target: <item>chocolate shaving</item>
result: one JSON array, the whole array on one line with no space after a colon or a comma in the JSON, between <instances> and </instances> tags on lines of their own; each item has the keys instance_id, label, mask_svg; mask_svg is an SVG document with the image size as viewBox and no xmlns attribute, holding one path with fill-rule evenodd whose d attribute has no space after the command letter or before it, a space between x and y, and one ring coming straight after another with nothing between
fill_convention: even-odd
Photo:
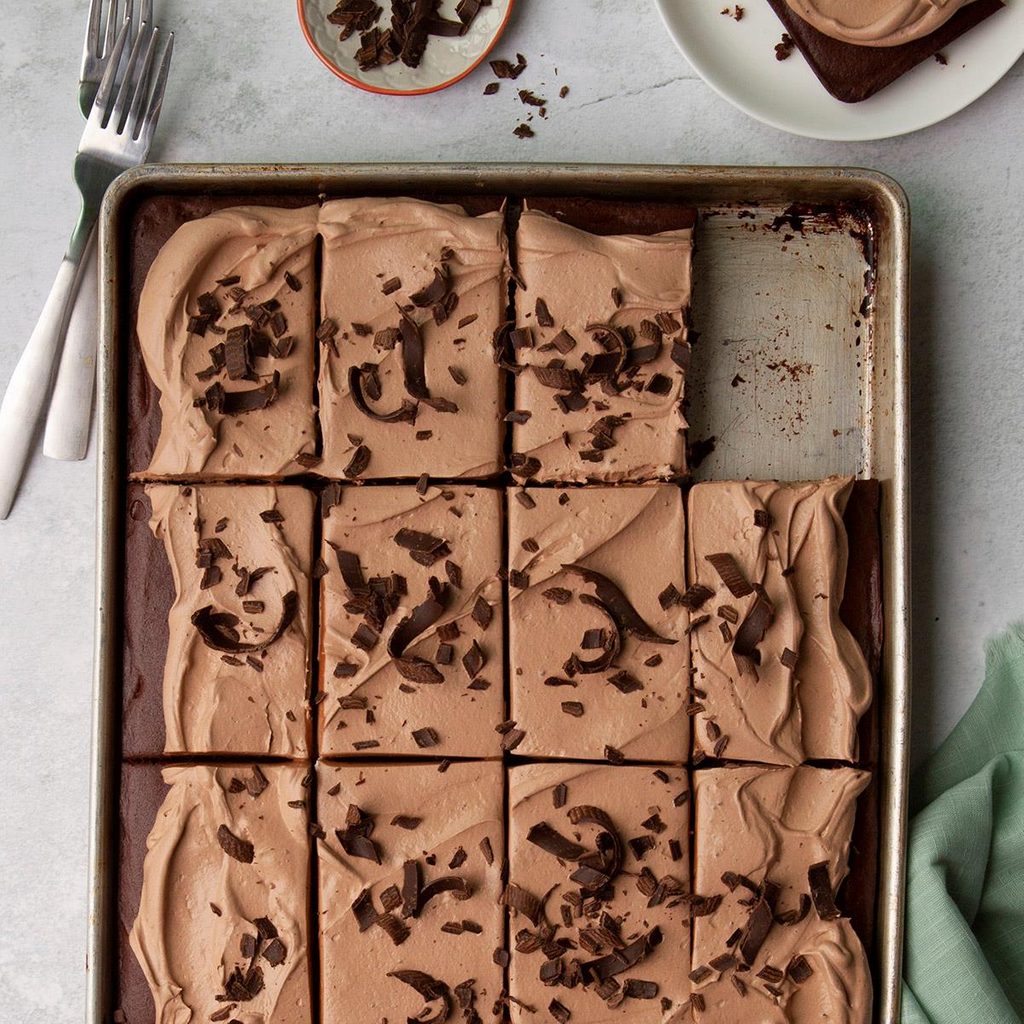
<instances>
[{"instance_id":1,"label":"chocolate shaving","mask_svg":"<svg viewBox=\"0 0 1024 1024\"><path fill-rule=\"evenodd\" d=\"M424 354L423 338L419 329L411 319L403 315L399 327L402 338L402 361L405 387L411 397L423 400L431 397L425 381Z\"/></svg>"},{"instance_id":2,"label":"chocolate shaving","mask_svg":"<svg viewBox=\"0 0 1024 1024\"><path fill-rule=\"evenodd\" d=\"M732 554L725 552L706 555L705 559L713 566L724 584L737 599L752 593L753 587L746 579L736 562Z\"/></svg>"},{"instance_id":3,"label":"chocolate shaving","mask_svg":"<svg viewBox=\"0 0 1024 1024\"><path fill-rule=\"evenodd\" d=\"M565 837L546 822L539 822L530 828L527 835L527 840L558 859L572 861L576 861L587 852L587 848Z\"/></svg>"},{"instance_id":4,"label":"chocolate shaving","mask_svg":"<svg viewBox=\"0 0 1024 1024\"><path fill-rule=\"evenodd\" d=\"M377 381L375 364L364 364L360 366L350 366L348 373L349 389L356 407L366 416L376 421L389 423L406 422L415 422L417 410L415 403L405 398L398 408L387 413L379 413L368 404L364 392L364 379L368 382ZM375 389L379 399L379 380Z\"/></svg>"},{"instance_id":5,"label":"chocolate shaving","mask_svg":"<svg viewBox=\"0 0 1024 1024\"><path fill-rule=\"evenodd\" d=\"M753 587L755 597L736 631L732 648L735 657L748 659L755 664L759 664L761 659L758 647L774 617L774 608L763 587L757 585Z\"/></svg>"},{"instance_id":6,"label":"chocolate shaving","mask_svg":"<svg viewBox=\"0 0 1024 1024\"><path fill-rule=\"evenodd\" d=\"M392 977L413 988L424 1000L426 1004L424 1011L409 1019L409 1024L443 1024L450 1014L452 1007L452 1000L450 990L446 984L421 971L406 969L388 972L386 977ZM439 1004L431 1015L424 1016L425 1011L433 1003Z\"/></svg>"},{"instance_id":7,"label":"chocolate shaving","mask_svg":"<svg viewBox=\"0 0 1024 1024\"><path fill-rule=\"evenodd\" d=\"M254 847L252 843L234 835L226 824L221 824L216 833L219 845L226 854L236 860L243 863L252 863L254 859Z\"/></svg>"},{"instance_id":8,"label":"chocolate shaving","mask_svg":"<svg viewBox=\"0 0 1024 1024\"><path fill-rule=\"evenodd\" d=\"M543 916L543 904L539 898L514 882L510 882L506 887L503 896L503 904L527 917L534 926L539 926Z\"/></svg>"},{"instance_id":9,"label":"chocolate shaving","mask_svg":"<svg viewBox=\"0 0 1024 1024\"><path fill-rule=\"evenodd\" d=\"M808 879L812 901L819 918L823 920L833 920L840 917L840 911L836 905L827 862L819 862L810 866L808 870Z\"/></svg>"},{"instance_id":10,"label":"chocolate shaving","mask_svg":"<svg viewBox=\"0 0 1024 1024\"><path fill-rule=\"evenodd\" d=\"M581 565L569 563L561 565L563 569L580 576L586 581L594 585L597 598L602 602L623 633L627 633L647 642L663 644L677 644L675 639L664 637L653 630L639 614L616 584L601 573Z\"/></svg>"},{"instance_id":11,"label":"chocolate shaving","mask_svg":"<svg viewBox=\"0 0 1024 1024\"><path fill-rule=\"evenodd\" d=\"M402 677L414 683L436 685L444 682L444 676L433 664L425 659L417 657L396 657L393 662L396 669Z\"/></svg>"},{"instance_id":12,"label":"chocolate shaving","mask_svg":"<svg viewBox=\"0 0 1024 1024\"><path fill-rule=\"evenodd\" d=\"M383 929L390 938L395 946L401 945L409 936L409 930L405 924L391 913L385 913L380 915L375 919L374 923Z\"/></svg>"},{"instance_id":13,"label":"chocolate shaving","mask_svg":"<svg viewBox=\"0 0 1024 1024\"><path fill-rule=\"evenodd\" d=\"M786 968L786 973L793 982L797 984L801 984L809 979L813 973L813 969L805 956L798 954L793 956Z\"/></svg>"},{"instance_id":14,"label":"chocolate shaving","mask_svg":"<svg viewBox=\"0 0 1024 1024\"><path fill-rule=\"evenodd\" d=\"M393 658L400 658L408 646L414 639L439 620L444 613L450 592L448 584L440 584L436 590L432 589L429 596L413 609L411 613L400 621L390 636L387 646L388 654Z\"/></svg>"},{"instance_id":15,"label":"chocolate shaving","mask_svg":"<svg viewBox=\"0 0 1024 1024\"><path fill-rule=\"evenodd\" d=\"M403 866L403 883L401 891L402 903L402 916L407 918L418 916L421 904L420 899L422 884L422 877L419 862L415 860L406 860Z\"/></svg>"},{"instance_id":16,"label":"chocolate shaving","mask_svg":"<svg viewBox=\"0 0 1024 1024\"><path fill-rule=\"evenodd\" d=\"M299 599L297 592L291 590L283 598L281 616L275 629L265 637L256 642L242 642L236 627L240 620L232 613L214 611L213 605L205 606L193 613L191 620L206 645L217 651L230 654L263 652L282 637L298 613Z\"/></svg>"},{"instance_id":17,"label":"chocolate shaving","mask_svg":"<svg viewBox=\"0 0 1024 1024\"><path fill-rule=\"evenodd\" d=\"M440 741L438 734L435 729L428 727L424 727L413 731L412 735L418 747L422 749L430 748L438 745Z\"/></svg>"},{"instance_id":18,"label":"chocolate shaving","mask_svg":"<svg viewBox=\"0 0 1024 1024\"><path fill-rule=\"evenodd\" d=\"M584 593L579 596L580 602L600 609L607 617L612 629L599 631L603 638L603 653L592 659L583 659L573 652L564 668L570 675L581 674L592 674L602 672L609 668L621 649L621 639L618 622L612 610L600 600L588 594ZM584 647L588 636L584 635Z\"/></svg>"},{"instance_id":19,"label":"chocolate shaving","mask_svg":"<svg viewBox=\"0 0 1024 1024\"><path fill-rule=\"evenodd\" d=\"M371 456L371 451L366 445L359 445L355 450L350 461L343 470L343 474L346 478L351 479L357 478L365 471L369 464Z\"/></svg>"},{"instance_id":20,"label":"chocolate shaving","mask_svg":"<svg viewBox=\"0 0 1024 1024\"><path fill-rule=\"evenodd\" d=\"M373 905L372 892L368 889L364 889L357 897L353 903L351 908L356 919L360 933L366 931L376 922L378 915Z\"/></svg>"},{"instance_id":21,"label":"chocolate shaving","mask_svg":"<svg viewBox=\"0 0 1024 1024\"><path fill-rule=\"evenodd\" d=\"M767 891L762 891L756 900L742 934L737 948L740 957L745 964L749 965L753 964L774 922L773 910L769 901Z\"/></svg>"},{"instance_id":22,"label":"chocolate shaving","mask_svg":"<svg viewBox=\"0 0 1024 1024\"><path fill-rule=\"evenodd\" d=\"M438 878L428 884L421 889L419 906L421 911L434 898L446 892L451 892L457 900L468 900L472 894L472 888L466 879L453 875Z\"/></svg>"}]
</instances>

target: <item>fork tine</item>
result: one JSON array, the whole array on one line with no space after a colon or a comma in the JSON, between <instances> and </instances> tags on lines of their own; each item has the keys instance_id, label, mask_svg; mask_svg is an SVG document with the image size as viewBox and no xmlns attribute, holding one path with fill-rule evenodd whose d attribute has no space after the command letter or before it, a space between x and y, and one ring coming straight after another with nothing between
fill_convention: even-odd
<instances>
[{"instance_id":1,"label":"fork tine","mask_svg":"<svg viewBox=\"0 0 1024 1024\"><path fill-rule=\"evenodd\" d=\"M134 139L138 133L140 116L147 98L151 90L152 72L160 33L158 28L154 28L148 35L148 40L144 57L141 63L133 93L131 104L125 124L125 132L129 138Z\"/></svg>"},{"instance_id":2,"label":"fork tine","mask_svg":"<svg viewBox=\"0 0 1024 1024\"><path fill-rule=\"evenodd\" d=\"M90 0L87 24L85 47L85 57L98 58L101 54L101 11L103 0Z\"/></svg>"},{"instance_id":3,"label":"fork tine","mask_svg":"<svg viewBox=\"0 0 1024 1024\"><path fill-rule=\"evenodd\" d=\"M174 42L174 33L170 32L162 54L150 101L142 122L140 136L152 136L157 121L159 117L168 77Z\"/></svg>"},{"instance_id":4,"label":"fork tine","mask_svg":"<svg viewBox=\"0 0 1024 1024\"><path fill-rule=\"evenodd\" d=\"M153 33L147 26L141 26L139 32L135 36L123 74L120 80L115 101L113 106L108 124L112 125L116 131L120 130L123 123L125 112L139 84L139 60L144 44ZM131 23L126 21L124 26L130 29Z\"/></svg>"},{"instance_id":5,"label":"fork tine","mask_svg":"<svg viewBox=\"0 0 1024 1024\"><path fill-rule=\"evenodd\" d=\"M119 67L130 29L130 23L123 23L107 60L104 72L90 116L90 120L97 116L101 125L105 122Z\"/></svg>"},{"instance_id":6,"label":"fork tine","mask_svg":"<svg viewBox=\"0 0 1024 1024\"><path fill-rule=\"evenodd\" d=\"M118 9L118 0L107 0L104 39L101 57L106 60L111 53L119 30Z\"/></svg>"},{"instance_id":7,"label":"fork tine","mask_svg":"<svg viewBox=\"0 0 1024 1024\"><path fill-rule=\"evenodd\" d=\"M140 23L153 24L153 5L152 0L141 0Z\"/></svg>"}]
</instances>

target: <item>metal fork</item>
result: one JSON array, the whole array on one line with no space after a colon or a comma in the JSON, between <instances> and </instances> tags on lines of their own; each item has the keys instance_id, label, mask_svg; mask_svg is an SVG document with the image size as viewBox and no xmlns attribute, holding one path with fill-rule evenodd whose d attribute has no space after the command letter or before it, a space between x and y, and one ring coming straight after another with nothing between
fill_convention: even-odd
<instances>
[{"instance_id":1,"label":"metal fork","mask_svg":"<svg viewBox=\"0 0 1024 1024\"><path fill-rule=\"evenodd\" d=\"M124 170L142 162L148 154L165 91L173 43L172 33L158 58L159 30L145 26L136 36L122 71L121 66L132 24L123 22L111 52L75 158L74 176L82 197L82 210L40 318L15 369L0 408L0 518L7 518L29 455L60 351L71 303L75 297L81 263L97 221L102 197L113 180Z\"/></svg>"},{"instance_id":2,"label":"metal fork","mask_svg":"<svg viewBox=\"0 0 1024 1024\"><path fill-rule=\"evenodd\" d=\"M74 461L83 459L87 454L96 377L96 360L98 337L98 261L96 241L90 240L80 275L77 295L68 321L60 363L51 398L43 441L43 455L60 460ZM131 21L133 37L153 23L153 0L125 0L123 15L118 0L90 0L86 34L79 81L79 103L83 116L87 119L95 99L122 21Z\"/></svg>"}]
</instances>

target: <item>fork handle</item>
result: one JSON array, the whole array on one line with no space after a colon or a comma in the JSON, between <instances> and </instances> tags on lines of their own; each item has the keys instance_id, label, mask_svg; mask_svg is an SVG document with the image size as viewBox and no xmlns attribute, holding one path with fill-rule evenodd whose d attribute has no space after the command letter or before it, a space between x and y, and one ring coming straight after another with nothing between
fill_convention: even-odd
<instances>
[{"instance_id":1,"label":"fork handle","mask_svg":"<svg viewBox=\"0 0 1024 1024\"><path fill-rule=\"evenodd\" d=\"M59 356L68 314L77 284L79 263L65 255L36 325L10 379L0 409L0 519L6 518L14 501L22 475L32 449L39 421L47 399L55 365Z\"/></svg>"},{"instance_id":2,"label":"fork handle","mask_svg":"<svg viewBox=\"0 0 1024 1024\"><path fill-rule=\"evenodd\" d=\"M98 265L97 248L94 235L89 243L75 298L67 324L64 345L50 402L43 442L43 454L56 460L75 461L84 459L88 451L96 373L96 360L98 348Z\"/></svg>"}]
</instances>

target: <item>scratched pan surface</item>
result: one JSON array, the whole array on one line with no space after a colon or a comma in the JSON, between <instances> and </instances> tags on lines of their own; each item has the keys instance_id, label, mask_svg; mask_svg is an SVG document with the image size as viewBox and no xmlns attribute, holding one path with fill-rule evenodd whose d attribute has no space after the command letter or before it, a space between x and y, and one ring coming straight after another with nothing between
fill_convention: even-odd
<instances>
[{"instance_id":1,"label":"scratched pan surface","mask_svg":"<svg viewBox=\"0 0 1024 1024\"><path fill-rule=\"evenodd\" d=\"M909 614L907 305L909 214L903 190L882 174L854 169L452 164L444 165L153 165L128 172L109 190L101 219L102 296L99 418L98 599L93 751L88 1022L109 1024L114 1010L117 928L115 909L120 758L120 589L123 533L125 336L122 296L127 276L125 233L138 200L160 194L302 195L417 194L435 197L491 194L676 200L698 207L693 306L694 326L699 331L690 378L690 440L701 442L707 454L693 473L697 479L739 477L811 478L839 472L882 480L882 546L885 637L879 695L881 735L877 768L881 805L875 964L876 1020L894 1024L899 1016L909 705Z\"/></svg>"}]
</instances>

